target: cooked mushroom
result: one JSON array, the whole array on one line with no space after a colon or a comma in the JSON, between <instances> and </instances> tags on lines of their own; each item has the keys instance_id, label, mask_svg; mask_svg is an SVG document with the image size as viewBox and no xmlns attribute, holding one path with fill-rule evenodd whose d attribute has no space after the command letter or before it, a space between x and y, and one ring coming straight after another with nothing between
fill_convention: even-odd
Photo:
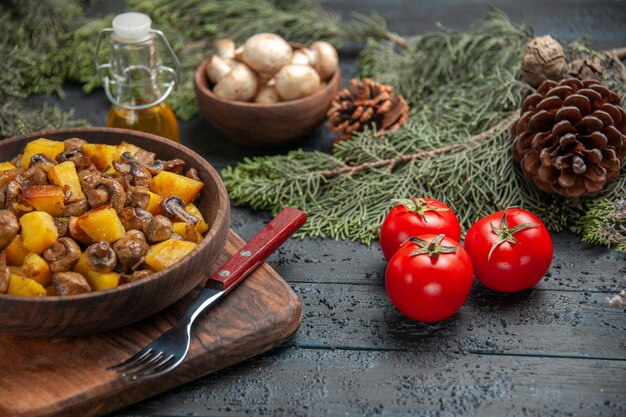
<instances>
[{"instance_id":1,"label":"cooked mushroom","mask_svg":"<svg viewBox=\"0 0 626 417\"><path fill-rule=\"evenodd\" d=\"M122 280L126 283L131 283L145 278L155 273L151 270L145 269L143 270L135 271L130 274L122 274L121 276Z\"/></svg>"},{"instance_id":2,"label":"cooked mushroom","mask_svg":"<svg viewBox=\"0 0 626 417\"><path fill-rule=\"evenodd\" d=\"M67 237L63 237L58 239L52 246L43 252L43 258L47 261L52 272L61 272L70 270L78 261L81 254L81 249L77 243L71 238Z\"/></svg>"},{"instance_id":3,"label":"cooked mushroom","mask_svg":"<svg viewBox=\"0 0 626 417\"><path fill-rule=\"evenodd\" d=\"M54 219L54 223L57 229L57 232L60 238L61 237L69 236L69 217L67 216L65 217L55 217Z\"/></svg>"},{"instance_id":4,"label":"cooked mushroom","mask_svg":"<svg viewBox=\"0 0 626 417\"><path fill-rule=\"evenodd\" d=\"M83 214L89 210L89 205L86 199L84 198L73 203L65 205L63 212L63 215L67 217L75 216L79 216Z\"/></svg>"},{"instance_id":5,"label":"cooked mushroom","mask_svg":"<svg viewBox=\"0 0 626 417\"><path fill-rule=\"evenodd\" d=\"M8 210L0 210L0 251L3 251L10 242L16 237L19 230L19 225L18 220L14 213Z\"/></svg>"},{"instance_id":6,"label":"cooked mushroom","mask_svg":"<svg viewBox=\"0 0 626 417\"><path fill-rule=\"evenodd\" d=\"M163 170L176 173L180 173L185 165L185 161L181 159L173 159L163 163Z\"/></svg>"},{"instance_id":7,"label":"cooked mushroom","mask_svg":"<svg viewBox=\"0 0 626 417\"><path fill-rule=\"evenodd\" d=\"M175 196L171 196L164 199L161 204L161 210L170 220L175 221L181 221L189 223L194 225L198 223L199 219L191 214L185 210L185 205L182 199Z\"/></svg>"},{"instance_id":8,"label":"cooked mushroom","mask_svg":"<svg viewBox=\"0 0 626 417\"><path fill-rule=\"evenodd\" d=\"M83 139L75 137L74 138L70 138L63 141L64 145L64 151L67 151L76 149L80 149L83 145L87 143L87 141Z\"/></svg>"},{"instance_id":9,"label":"cooked mushroom","mask_svg":"<svg viewBox=\"0 0 626 417\"><path fill-rule=\"evenodd\" d=\"M76 272L55 272L52 277L52 282L56 290L56 294L60 296L80 294L83 293L90 292L91 288L84 276Z\"/></svg>"},{"instance_id":10,"label":"cooked mushroom","mask_svg":"<svg viewBox=\"0 0 626 417\"><path fill-rule=\"evenodd\" d=\"M133 230L143 230L147 225L152 218L152 214L143 209L139 208L130 207L126 207L119 213L119 218L126 231Z\"/></svg>"},{"instance_id":11,"label":"cooked mushroom","mask_svg":"<svg viewBox=\"0 0 626 417\"><path fill-rule=\"evenodd\" d=\"M186 177L194 179L198 181L202 181L199 175L197 170L195 168L191 168L189 169L188 169L185 175L186 175Z\"/></svg>"},{"instance_id":12,"label":"cooked mushroom","mask_svg":"<svg viewBox=\"0 0 626 417\"><path fill-rule=\"evenodd\" d=\"M156 155L154 152L152 152L142 149L141 149L135 153L132 157L135 161L141 164L146 165L151 164L155 161Z\"/></svg>"},{"instance_id":13,"label":"cooked mushroom","mask_svg":"<svg viewBox=\"0 0 626 417\"><path fill-rule=\"evenodd\" d=\"M150 198L150 194L148 188L139 186L137 187L130 187L126 193L126 205L130 207L138 208L142 209L146 209L149 203Z\"/></svg>"},{"instance_id":14,"label":"cooked mushroom","mask_svg":"<svg viewBox=\"0 0 626 417\"><path fill-rule=\"evenodd\" d=\"M115 252L111 247L109 243L105 241L101 241L90 245L85 251L85 258L90 269L99 272L104 273L112 271L115 268L117 260Z\"/></svg>"},{"instance_id":15,"label":"cooked mushroom","mask_svg":"<svg viewBox=\"0 0 626 417\"><path fill-rule=\"evenodd\" d=\"M126 194L121 184L116 180L108 178L101 178L95 183L93 188L86 190L86 195L89 205L94 208L104 205L109 205L118 213L122 210L126 202Z\"/></svg>"},{"instance_id":16,"label":"cooked mushroom","mask_svg":"<svg viewBox=\"0 0 626 417\"><path fill-rule=\"evenodd\" d=\"M147 238L151 242L160 242L169 239L172 233L172 223L167 217L160 215L155 215L150 221L144 228L143 230Z\"/></svg>"},{"instance_id":17,"label":"cooked mushroom","mask_svg":"<svg viewBox=\"0 0 626 417\"><path fill-rule=\"evenodd\" d=\"M0 173L0 209L6 208L8 204L7 200L8 196L7 197L8 192L9 184L15 180L17 171L15 170L8 170Z\"/></svg>"},{"instance_id":18,"label":"cooked mushroom","mask_svg":"<svg viewBox=\"0 0 626 417\"><path fill-rule=\"evenodd\" d=\"M57 162L61 163L67 161L73 162L77 170L85 169L90 167L94 164L89 157L83 154L80 148L73 148L65 151L59 154L56 158Z\"/></svg>"},{"instance_id":19,"label":"cooked mushroom","mask_svg":"<svg viewBox=\"0 0 626 417\"><path fill-rule=\"evenodd\" d=\"M23 153L20 153L10 160L10 163L18 169L21 169L22 161L23 157Z\"/></svg>"},{"instance_id":20,"label":"cooked mushroom","mask_svg":"<svg viewBox=\"0 0 626 417\"><path fill-rule=\"evenodd\" d=\"M89 169L85 169L78 171L78 176L81 187L87 189L92 188L99 179L103 176L102 172L98 171L95 166L91 166L93 167Z\"/></svg>"},{"instance_id":21,"label":"cooked mushroom","mask_svg":"<svg viewBox=\"0 0 626 417\"><path fill-rule=\"evenodd\" d=\"M45 172L47 173L53 166L58 165L57 161L46 154L40 153L32 156L30 162L30 167L37 165Z\"/></svg>"},{"instance_id":22,"label":"cooked mushroom","mask_svg":"<svg viewBox=\"0 0 626 417\"><path fill-rule=\"evenodd\" d=\"M31 157L29 168L27 170L18 172L17 179L22 185L43 185L48 183L48 179L47 174L52 166L57 165L56 161L45 154L36 154Z\"/></svg>"},{"instance_id":23,"label":"cooked mushroom","mask_svg":"<svg viewBox=\"0 0 626 417\"><path fill-rule=\"evenodd\" d=\"M131 176L130 184L134 186L143 186L148 187L152 178L152 176L146 167L136 161L132 160L130 162L114 161L112 163L115 170L123 174ZM125 153L129 155L131 154Z\"/></svg>"},{"instance_id":24,"label":"cooked mushroom","mask_svg":"<svg viewBox=\"0 0 626 417\"><path fill-rule=\"evenodd\" d=\"M118 269L123 272L128 272L136 270L144 261L146 253L148 252L149 247L144 233L138 230L129 230L122 238L113 244L113 250L116 252Z\"/></svg>"},{"instance_id":25,"label":"cooked mushroom","mask_svg":"<svg viewBox=\"0 0 626 417\"><path fill-rule=\"evenodd\" d=\"M22 188L20 184L17 179L9 182L6 187L5 194L5 207L10 210L15 210L14 203L19 203L21 198L21 194Z\"/></svg>"},{"instance_id":26,"label":"cooked mushroom","mask_svg":"<svg viewBox=\"0 0 626 417\"><path fill-rule=\"evenodd\" d=\"M6 255L3 250L0 254L0 293L5 293L8 291L9 281L9 270L6 264Z\"/></svg>"}]
</instances>

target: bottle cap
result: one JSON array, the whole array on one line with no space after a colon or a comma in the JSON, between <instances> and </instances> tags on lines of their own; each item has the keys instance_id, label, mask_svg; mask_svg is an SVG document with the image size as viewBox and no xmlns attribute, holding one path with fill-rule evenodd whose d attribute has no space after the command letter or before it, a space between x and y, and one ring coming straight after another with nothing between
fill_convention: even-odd
<instances>
[{"instance_id":1,"label":"bottle cap","mask_svg":"<svg viewBox=\"0 0 626 417\"><path fill-rule=\"evenodd\" d=\"M117 41L125 43L135 43L144 41L150 38L151 18L145 14L136 12L127 12L116 16L112 22L113 32L113 36Z\"/></svg>"}]
</instances>

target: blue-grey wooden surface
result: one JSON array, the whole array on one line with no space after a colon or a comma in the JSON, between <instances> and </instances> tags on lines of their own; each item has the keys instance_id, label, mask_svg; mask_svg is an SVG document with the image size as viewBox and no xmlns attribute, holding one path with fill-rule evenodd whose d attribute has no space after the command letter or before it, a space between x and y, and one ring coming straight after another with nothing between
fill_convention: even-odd
<instances>
[{"instance_id":1,"label":"blue-grey wooden surface","mask_svg":"<svg viewBox=\"0 0 626 417\"><path fill-rule=\"evenodd\" d=\"M626 256L579 243L573 234L554 235L555 259L550 273L534 290L514 295L498 295L477 286L461 311L451 319L432 326L409 321L394 309L383 290L385 261L376 243L370 248L357 243L318 239L290 240L269 261L303 299L304 317L300 330L290 342L271 352L117 412L114 416L161 415L192 416L323 415L526 416L626 416L626 316L624 311L607 307L606 297L626 287ZM626 45L626 2L605 0L513 1L495 0L490 3L505 11L513 20L531 25L537 34L549 33L567 40L588 36L594 48L608 48ZM483 1L439 0L412 1L406 0L322 1L324 5L347 15L352 9L366 14L375 10L387 20L390 30L407 35L435 29L437 22L461 30L489 10ZM243 158L266 153L232 144L214 131L201 117L182 125L183 142L202 154L219 169ZM61 106L76 107L78 115L100 125L105 123L108 104L101 91L84 96L78 86L69 86ZM245 238L249 238L269 220L269 214L234 207L231 226ZM293 147L328 150L333 137L326 128L320 128L312 137ZM100 2L88 8L89 13L120 11L123 2ZM354 72L354 55L342 55L342 66L346 79Z\"/></svg>"}]
</instances>

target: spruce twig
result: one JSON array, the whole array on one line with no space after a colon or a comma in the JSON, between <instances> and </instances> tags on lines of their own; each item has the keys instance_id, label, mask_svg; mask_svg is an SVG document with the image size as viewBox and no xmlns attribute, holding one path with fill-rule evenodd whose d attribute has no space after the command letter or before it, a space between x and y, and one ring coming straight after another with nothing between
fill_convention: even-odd
<instances>
[{"instance_id":1,"label":"spruce twig","mask_svg":"<svg viewBox=\"0 0 626 417\"><path fill-rule=\"evenodd\" d=\"M430 157L448 152L463 147L472 142L479 142L490 137L499 130L509 128L512 124L519 116L519 111L517 110L492 127L478 134L471 136L465 141L448 144L434 149L408 154L404 154L393 158L364 163L357 165L349 165L329 170L324 170L320 171L320 175L328 178L343 174L350 176L357 172L368 169L379 168L386 166L394 167L399 164L414 160Z\"/></svg>"}]
</instances>

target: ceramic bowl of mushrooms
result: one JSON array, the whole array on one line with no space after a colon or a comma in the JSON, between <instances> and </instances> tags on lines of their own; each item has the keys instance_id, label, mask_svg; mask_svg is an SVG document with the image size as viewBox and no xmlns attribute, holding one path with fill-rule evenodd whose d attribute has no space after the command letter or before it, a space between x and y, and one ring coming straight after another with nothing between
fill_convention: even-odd
<instances>
[{"instance_id":1,"label":"ceramic bowl of mushrooms","mask_svg":"<svg viewBox=\"0 0 626 417\"><path fill-rule=\"evenodd\" d=\"M201 112L210 124L238 143L255 147L275 147L291 143L309 134L323 122L328 108L341 83L338 54L335 48L327 42L319 41L306 45L290 42L275 34L263 33L251 36L239 47L231 39L219 39L215 45L216 52L199 66L195 75L195 90Z\"/></svg>"},{"instance_id":2,"label":"ceramic bowl of mushrooms","mask_svg":"<svg viewBox=\"0 0 626 417\"><path fill-rule=\"evenodd\" d=\"M0 141L0 314L0 332L39 337L71 336L98 333L128 325L158 312L179 300L204 281L224 247L230 226L230 208L227 194L219 175L209 163L190 149L166 139L142 132L109 128L81 128L37 132Z\"/></svg>"}]
</instances>

